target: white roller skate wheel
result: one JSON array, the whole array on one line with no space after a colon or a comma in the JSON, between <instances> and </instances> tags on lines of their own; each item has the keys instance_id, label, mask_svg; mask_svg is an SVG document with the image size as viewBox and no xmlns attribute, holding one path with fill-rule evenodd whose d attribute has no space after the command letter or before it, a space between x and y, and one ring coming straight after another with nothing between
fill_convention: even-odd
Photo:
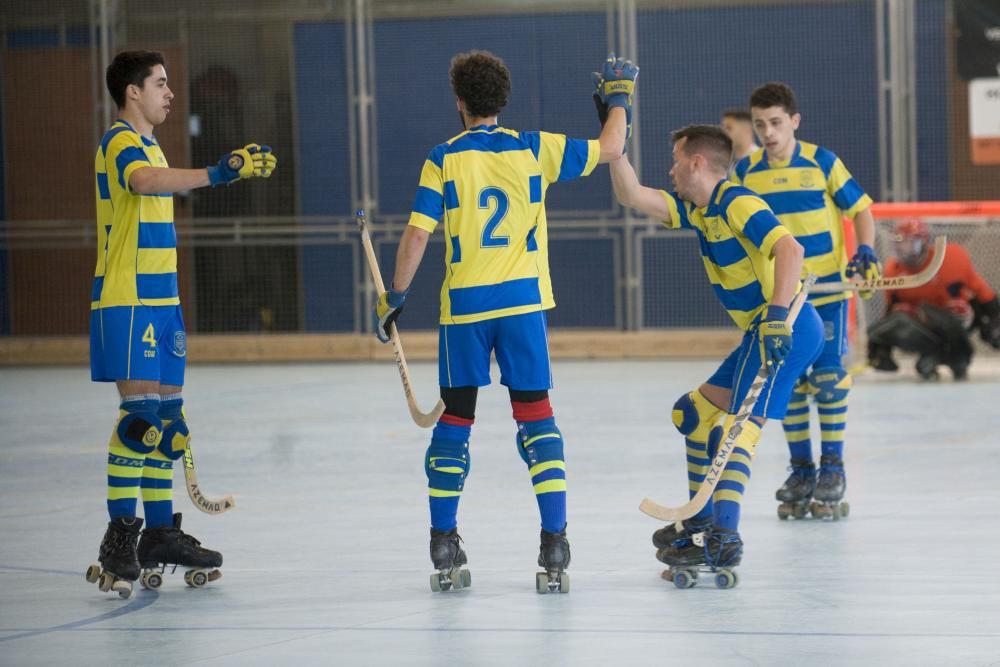
<instances>
[{"instance_id":1,"label":"white roller skate wheel","mask_svg":"<svg viewBox=\"0 0 1000 667\"><path fill-rule=\"evenodd\" d=\"M734 588L738 581L736 573L730 570L721 570L715 574L715 584L717 588L722 589Z\"/></svg>"},{"instance_id":2,"label":"white roller skate wheel","mask_svg":"<svg viewBox=\"0 0 1000 667\"><path fill-rule=\"evenodd\" d=\"M559 577L559 592L565 594L570 591L570 579L567 573L563 572Z\"/></svg>"},{"instance_id":3,"label":"white roller skate wheel","mask_svg":"<svg viewBox=\"0 0 1000 667\"><path fill-rule=\"evenodd\" d=\"M693 587L696 582L696 578L691 571L682 569L674 571L673 578L674 586L680 589L685 589Z\"/></svg>"},{"instance_id":4,"label":"white roller skate wheel","mask_svg":"<svg viewBox=\"0 0 1000 667\"><path fill-rule=\"evenodd\" d=\"M185 580L188 585L195 588L199 588L204 586L208 580L206 573L201 570L191 570L185 573Z\"/></svg>"},{"instance_id":5,"label":"white roller skate wheel","mask_svg":"<svg viewBox=\"0 0 1000 667\"><path fill-rule=\"evenodd\" d=\"M128 599L131 595L133 590L131 582L119 579L112 584L111 589L119 594L122 599Z\"/></svg>"},{"instance_id":6,"label":"white roller skate wheel","mask_svg":"<svg viewBox=\"0 0 1000 667\"><path fill-rule=\"evenodd\" d=\"M208 582L213 582L221 578L222 574L221 570L216 569L208 574Z\"/></svg>"},{"instance_id":7,"label":"white roller skate wheel","mask_svg":"<svg viewBox=\"0 0 1000 667\"><path fill-rule=\"evenodd\" d=\"M106 572L102 572L99 577L98 583L98 587L102 592L106 592L110 591L114 582L114 576Z\"/></svg>"},{"instance_id":8,"label":"white roller skate wheel","mask_svg":"<svg viewBox=\"0 0 1000 667\"><path fill-rule=\"evenodd\" d=\"M847 518L849 514L850 507L848 501L841 502L839 507L840 511L840 516L843 518Z\"/></svg>"},{"instance_id":9,"label":"white roller skate wheel","mask_svg":"<svg viewBox=\"0 0 1000 667\"><path fill-rule=\"evenodd\" d=\"M100 577L101 569L100 565L92 564L88 568L85 574L86 581L90 583L96 583Z\"/></svg>"},{"instance_id":10,"label":"white roller skate wheel","mask_svg":"<svg viewBox=\"0 0 1000 667\"><path fill-rule=\"evenodd\" d=\"M464 568L461 572L461 585L464 589L471 586L471 572Z\"/></svg>"},{"instance_id":11,"label":"white roller skate wheel","mask_svg":"<svg viewBox=\"0 0 1000 667\"><path fill-rule=\"evenodd\" d=\"M451 584L451 588L456 590L463 588L462 571L458 569L454 569L449 573L448 578Z\"/></svg>"},{"instance_id":12,"label":"white roller skate wheel","mask_svg":"<svg viewBox=\"0 0 1000 667\"><path fill-rule=\"evenodd\" d=\"M143 574L141 581L144 588L157 590L162 586L163 580L162 575L157 572L148 572Z\"/></svg>"},{"instance_id":13,"label":"white roller skate wheel","mask_svg":"<svg viewBox=\"0 0 1000 667\"><path fill-rule=\"evenodd\" d=\"M442 592L441 579L439 573L432 573L430 576L430 587L433 592Z\"/></svg>"},{"instance_id":14,"label":"white roller skate wheel","mask_svg":"<svg viewBox=\"0 0 1000 667\"><path fill-rule=\"evenodd\" d=\"M547 594L549 591L549 580L547 572L538 572L536 575L536 589L537 593L542 594Z\"/></svg>"}]
</instances>

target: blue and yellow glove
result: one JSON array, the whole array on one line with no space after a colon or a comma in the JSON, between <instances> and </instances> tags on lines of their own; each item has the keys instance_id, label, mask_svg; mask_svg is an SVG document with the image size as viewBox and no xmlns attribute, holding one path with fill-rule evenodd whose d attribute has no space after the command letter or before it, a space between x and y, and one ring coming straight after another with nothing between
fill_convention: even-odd
<instances>
[{"instance_id":1,"label":"blue and yellow glove","mask_svg":"<svg viewBox=\"0 0 1000 667\"><path fill-rule=\"evenodd\" d=\"M392 324L396 322L402 311L408 291L399 292L391 288L387 291L382 293L376 303L373 310L373 325L376 337L384 344L391 339L390 328Z\"/></svg>"},{"instance_id":2,"label":"blue and yellow glove","mask_svg":"<svg viewBox=\"0 0 1000 667\"><path fill-rule=\"evenodd\" d=\"M857 276L862 280L867 281L879 279L882 276L881 265L872 247L865 244L858 245L857 251L846 267L845 275L848 279ZM858 292L863 299L869 299L873 296L874 292L870 290Z\"/></svg>"},{"instance_id":3,"label":"blue and yellow glove","mask_svg":"<svg viewBox=\"0 0 1000 667\"><path fill-rule=\"evenodd\" d=\"M221 184L227 185L239 180L255 177L268 178L276 167L276 158L269 147L255 144L249 144L244 147L226 154L220 158L218 164L207 168L212 188Z\"/></svg>"},{"instance_id":4,"label":"blue and yellow glove","mask_svg":"<svg viewBox=\"0 0 1000 667\"><path fill-rule=\"evenodd\" d=\"M632 99L639 70L631 61L615 57L615 53L611 53L605 62L602 73L592 72L591 78L595 86L593 97L602 128L606 122L610 109L617 106L624 108L626 115L626 143L631 136L632 130Z\"/></svg>"},{"instance_id":5,"label":"blue and yellow glove","mask_svg":"<svg viewBox=\"0 0 1000 667\"><path fill-rule=\"evenodd\" d=\"M785 307L770 305L767 310L764 317L759 326L760 342L760 354L762 363L766 366L768 374L772 375L776 372L790 352L792 347L792 333L791 328L786 321L788 317L789 309Z\"/></svg>"}]
</instances>

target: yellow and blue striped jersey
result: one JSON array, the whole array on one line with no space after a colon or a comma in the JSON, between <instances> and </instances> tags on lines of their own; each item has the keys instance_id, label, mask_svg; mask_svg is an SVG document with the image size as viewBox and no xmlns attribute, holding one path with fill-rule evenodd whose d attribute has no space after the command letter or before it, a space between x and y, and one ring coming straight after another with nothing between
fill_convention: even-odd
<instances>
[{"instance_id":1,"label":"yellow and blue striped jersey","mask_svg":"<svg viewBox=\"0 0 1000 667\"><path fill-rule=\"evenodd\" d=\"M825 148L799 141L788 164L770 163L763 148L740 160L735 169L735 180L761 196L785 227L790 230L805 250L803 274L816 274L818 283L843 281L847 260L842 219L842 214L851 218L872 204L872 200L862 189L836 155ZM845 299L848 292L832 294L810 294L810 300L817 305Z\"/></svg>"},{"instance_id":2,"label":"yellow and blue striped jersey","mask_svg":"<svg viewBox=\"0 0 1000 667\"><path fill-rule=\"evenodd\" d=\"M91 308L136 305L158 306L179 304L176 270L177 260L172 193L144 195L132 192L129 186L129 178L134 171L142 167L167 168L167 162L157 142L134 131L128 123L118 119L103 137L95 158L97 217L97 260L93 286Z\"/></svg>"},{"instance_id":3,"label":"yellow and blue striped jersey","mask_svg":"<svg viewBox=\"0 0 1000 667\"><path fill-rule=\"evenodd\" d=\"M713 288L732 319L742 330L749 330L758 320L770 302L774 287L774 261L771 255L774 244L789 233L759 196L751 191L727 180L719 180L706 207L701 208L671 192L661 191L670 211L670 217L662 223L670 228L694 229L698 239L705 268Z\"/></svg>"},{"instance_id":4,"label":"yellow and blue striped jersey","mask_svg":"<svg viewBox=\"0 0 1000 667\"><path fill-rule=\"evenodd\" d=\"M443 219L446 238L446 270L441 292L441 324L462 324L554 308L547 252L547 227L544 200L549 184L591 174L598 161L601 147L597 140L579 140L544 132L520 132L494 125L474 127L433 148L423 166L409 224L431 233Z\"/></svg>"}]
</instances>

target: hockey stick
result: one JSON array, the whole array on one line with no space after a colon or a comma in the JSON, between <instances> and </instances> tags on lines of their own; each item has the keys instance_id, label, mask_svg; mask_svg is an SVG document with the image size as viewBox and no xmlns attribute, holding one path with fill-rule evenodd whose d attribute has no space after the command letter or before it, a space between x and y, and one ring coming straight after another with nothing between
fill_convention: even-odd
<instances>
[{"instance_id":1,"label":"hockey stick","mask_svg":"<svg viewBox=\"0 0 1000 667\"><path fill-rule=\"evenodd\" d=\"M719 482L733 450L736 440L742 431L744 422L749 418L769 376L766 365L762 365L734 417L733 422L720 444L711 466L694 497L681 507L665 507L648 498L642 500L639 507L640 511L654 518L664 521L682 521L690 518L699 512L707 503ZM815 276L810 275L803 283L802 289L792 302L786 322L790 328L793 324L807 298L808 293L815 280Z\"/></svg>"},{"instance_id":2,"label":"hockey stick","mask_svg":"<svg viewBox=\"0 0 1000 667\"><path fill-rule=\"evenodd\" d=\"M188 495L195 506L203 512L210 514L221 514L231 509L236 505L233 497L228 495L216 500L205 497L201 492L196 475L191 447L189 439L185 447L183 456L184 464L184 473Z\"/></svg>"},{"instance_id":3,"label":"hockey stick","mask_svg":"<svg viewBox=\"0 0 1000 667\"><path fill-rule=\"evenodd\" d=\"M410 414L414 422L422 428L429 428L435 425L446 407L440 398L429 413L422 412L417 405L410 379L407 365L395 323L391 323L390 328L390 334L393 351ZM378 294L381 295L385 289L369 234L364 210L357 210L356 216L373 281Z\"/></svg>"},{"instance_id":4,"label":"hockey stick","mask_svg":"<svg viewBox=\"0 0 1000 667\"><path fill-rule=\"evenodd\" d=\"M931 262L921 271L912 275L906 275L863 281L848 281L817 284L811 289L813 293L820 294L849 291L885 290L906 289L920 286L930 281L942 266L945 256L947 240L945 236L939 236L935 239L934 254Z\"/></svg>"}]
</instances>

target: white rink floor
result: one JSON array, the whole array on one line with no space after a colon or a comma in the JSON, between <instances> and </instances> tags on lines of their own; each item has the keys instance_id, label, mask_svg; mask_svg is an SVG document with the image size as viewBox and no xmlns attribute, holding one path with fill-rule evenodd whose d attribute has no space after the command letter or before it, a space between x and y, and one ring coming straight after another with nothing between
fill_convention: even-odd
<instances>
[{"instance_id":1,"label":"white rink floor","mask_svg":"<svg viewBox=\"0 0 1000 667\"><path fill-rule=\"evenodd\" d=\"M670 505L685 499L682 440L669 423L670 407L680 394L702 381L715 367L709 362L557 362L553 404L568 447L572 593L536 595L537 511L524 465L516 454L507 393L496 385L482 391L472 442L472 469L459 516L474 582L470 590L445 594L430 593L423 453L430 435L411 424L393 364L194 367L188 371L187 410L202 487L207 495L235 494L238 507L224 516L201 515L187 500L180 471L175 475L176 501L188 531L225 555L224 578L203 590L187 589L178 572L157 593L138 590L128 602L101 592L82 577L105 530L105 442L116 415L113 387L90 384L86 369L0 369L0 664L5 665L514 665L1000 665L999 487L1000 365L995 357L974 363L968 383L918 384L913 375L860 377L851 399L848 450L850 518L839 523L779 522L772 494L784 478L787 453L778 423L768 425L756 460L741 528L747 546L737 589L723 591L706 584L680 591L661 579L648 536L658 525L635 509L644 494ZM436 396L436 368L428 363L412 366L420 402L428 409Z\"/></svg>"}]
</instances>

